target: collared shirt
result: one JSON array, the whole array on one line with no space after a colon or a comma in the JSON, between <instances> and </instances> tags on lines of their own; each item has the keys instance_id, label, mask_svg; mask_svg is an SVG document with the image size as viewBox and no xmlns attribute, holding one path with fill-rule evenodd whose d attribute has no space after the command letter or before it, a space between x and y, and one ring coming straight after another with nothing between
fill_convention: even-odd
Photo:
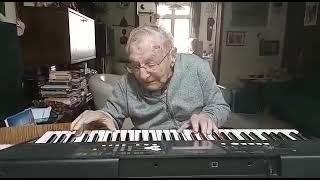
<instances>
[{"instance_id":1,"label":"collared shirt","mask_svg":"<svg viewBox=\"0 0 320 180\"><path fill-rule=\"evenodd\" d=\"M125 118L130 118L135 128L142 129L178 129L184 122L190 120L191 114L203 112L207 113L211 120L215 122L218 127L222 126L226 121L230 112L230 107L225 101L221 92L216 83L216 80L212 72L208 62L195 55L189 54L177 54L176 61L173 74L167 88L164 92L159 91L151 92L144 89L138 82L132 74L125 74L115 84L113 89L112 96L101 110L113 117L118 126L121 127Z\"/></svg>"}]
</instances>

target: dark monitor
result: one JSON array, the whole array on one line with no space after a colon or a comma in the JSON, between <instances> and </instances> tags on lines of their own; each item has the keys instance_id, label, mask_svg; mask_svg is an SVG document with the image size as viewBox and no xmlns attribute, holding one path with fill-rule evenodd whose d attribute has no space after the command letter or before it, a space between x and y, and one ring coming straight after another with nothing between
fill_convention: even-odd
<instances>
[{"instance_id":1,"label":"dark monitor","mask_svg":"<svg viewBox=\"0 0 320 180\"><path fill-rule=\"evenodd\" d=\"M16 24L8 23L4 22L0 22L0 58L1 62L0 71L0 81L1 85L0 92L0 125L4 126L3 120L7 117L17 113L24 109L23 104L23 98L24 98L22 86L23 64L22 63L21 48L19 43L19 39L17 35L17 29Z\"/></svg>"}]
</instances>

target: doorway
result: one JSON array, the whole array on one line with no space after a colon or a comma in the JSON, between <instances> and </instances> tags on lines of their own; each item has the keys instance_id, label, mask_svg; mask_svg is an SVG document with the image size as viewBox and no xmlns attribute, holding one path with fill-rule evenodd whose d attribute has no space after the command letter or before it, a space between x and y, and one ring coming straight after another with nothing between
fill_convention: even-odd
<instances>
[{"instance_id":1,"label":"doorway","mask_svg":"<svg viewBox=\"0 0 320 180\"><path fill-rule=\"evenodd\" d=\"M220 76L220 54L222 42L222 26L223 2L201 2L201 7L200 28L199 39L203 42L202 49L202 53L203 51L202 58L209 62L211 69L215 76L218 84Z\"/></svg>"}]
</instances>

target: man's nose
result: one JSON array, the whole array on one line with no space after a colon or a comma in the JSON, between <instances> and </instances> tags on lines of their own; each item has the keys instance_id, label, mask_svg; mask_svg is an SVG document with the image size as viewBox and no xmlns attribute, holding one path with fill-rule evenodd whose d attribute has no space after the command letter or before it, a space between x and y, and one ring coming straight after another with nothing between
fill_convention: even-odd
<instances>
[{"instance_id":1,"label":"man's nose","mask_svg":"<svg viewBox=\"0 0 320 180\"><path fill-rule=\"evenodd\" d=\"M146 81L149 76L150 78L150 73L147 72L145 68L140 68L140 78L145 81Z\"/></svg>"}]
</instances>

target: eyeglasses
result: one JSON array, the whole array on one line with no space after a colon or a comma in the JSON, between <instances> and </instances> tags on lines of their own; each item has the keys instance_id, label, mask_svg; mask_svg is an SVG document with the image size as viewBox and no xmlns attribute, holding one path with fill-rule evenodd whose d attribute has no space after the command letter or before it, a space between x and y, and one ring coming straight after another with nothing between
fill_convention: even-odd
<instances>
[{"instance_id":1,"label":"eyeglasses","mask_svg":"<svg viewBox=\"0 0 320 180\"><path fill-rule=\"evenodd\" d=\"M171 48L162 59L159 63L147 63L142 66L141 65L136 63L132 63L132 62L127 65L126 66L127 71L130 73L135 73L139 71L140 71L141 68L145 68L146 71L150 73L150 72L154 72L156 71L158 66L164 61L173 48Z\"/></svg>"}]
</instances>

